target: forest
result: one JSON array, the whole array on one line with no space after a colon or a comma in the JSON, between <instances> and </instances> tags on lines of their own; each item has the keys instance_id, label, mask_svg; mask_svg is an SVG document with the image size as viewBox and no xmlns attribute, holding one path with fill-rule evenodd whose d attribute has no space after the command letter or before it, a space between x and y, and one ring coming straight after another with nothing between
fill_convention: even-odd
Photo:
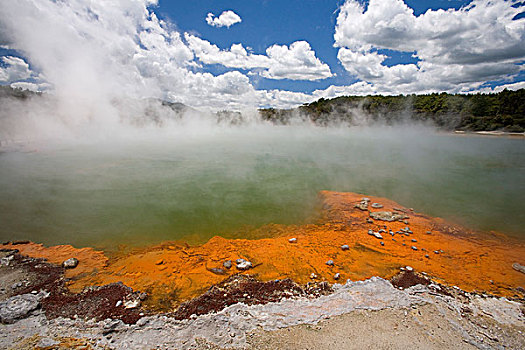
<instances>
[{"instance_id":1,"label":"forest","mask_svg":"<svg viewBox=\"0 0 525 350\"><path fill-rule=\"evenodd\" d=\"M260 110L263 119L278 123L286 124L293 118L299 117L304 119L308 119L319 125L328 125L334 123L346 123L352 125L356 125L373 122L391 124L397 122L420 121L430 123L445 130L480 131L492 131L499 130L509 132L525 132L525 88L516 91L504 90L498 93L459 94L437 93L423 95L371 96L347 96L330 99L320 99L315 102L303 105L295 109L284 110L269 108Z\"/></svg>"}]
</instances>

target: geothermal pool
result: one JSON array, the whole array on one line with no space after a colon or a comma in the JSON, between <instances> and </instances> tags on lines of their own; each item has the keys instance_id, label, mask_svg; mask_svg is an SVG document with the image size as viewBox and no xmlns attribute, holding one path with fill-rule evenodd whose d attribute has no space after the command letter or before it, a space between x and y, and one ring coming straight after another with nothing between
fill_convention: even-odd
<instances>
[{"instance_id":1,"label":"geothermal pool","mask_svg":"<svg viewBox=\"0 0 525 350\"><path fill-rule=\"evenodd\" d=\"M233 238L250 237L252 229L271 223L300 224L315 221L318 208L317 195L319 190L352 191L389 198L415 210L481 230L493 230L516 236L523 235L525 192L525 139L461 136L435 133L432 129L399 127L353 128L324 128L304 126L276 126L252 125L248 126L137 133L133 136L49 143L31 143L0 153L0 236L2 240L27 239L48 244L70 244L112 250L121 245L145 245L168 240L183 240L193 244L202 243L214 235Z\"/></svg>"}]
</instances>

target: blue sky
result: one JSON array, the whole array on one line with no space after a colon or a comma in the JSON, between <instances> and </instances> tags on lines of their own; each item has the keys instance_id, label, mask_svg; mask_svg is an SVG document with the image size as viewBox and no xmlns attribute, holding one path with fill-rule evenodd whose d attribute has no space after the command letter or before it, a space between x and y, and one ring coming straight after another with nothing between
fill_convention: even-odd
<instances>
[{"instance_id":1,"label":"blue sky","mask_svg":"<svg viewBox=\"0 0 525 350\"><path fill-rule=\"evenodd\" d=\"M518 89L525 86L525 22L522 2L514 0L433 0L287 0L240 0L224 1L138 0L132 3L106 2L99 0L80 0L62 3L49 0L21 0L0 3L0 83L28 88L85 91L82 84L97 84L113 75L123 93L159 97L196 106L210 104L236 108L244 104L263 106L290 107L318 99L346 95L427 93L444 91L454 93L499 91L504 88ZM63 78L67 69L72 79ZM98 89L115 89L106 84Z\"/></svg>"}]
</instances>

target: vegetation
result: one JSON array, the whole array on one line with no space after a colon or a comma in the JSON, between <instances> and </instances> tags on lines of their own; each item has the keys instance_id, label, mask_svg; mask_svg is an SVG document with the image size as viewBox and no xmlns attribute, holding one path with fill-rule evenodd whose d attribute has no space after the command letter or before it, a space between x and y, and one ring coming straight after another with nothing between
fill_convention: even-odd
<instances>
[{"instance_id":1,"label":"vegetation","mask_svg":"<svg viewBox=\"0 0 525 350\"><path fill-rule=\"evenodd\" d=\"M356 124L374 122L383 122L388 124L405 121L417 121L428 122L446 130L485 131L500 130L510 132L525 132L525 88L517 91L502 90L502 92L489 94L460 94L436 93L425 95L371 96L346 96L327 100L322 98L315 102L301 106L295 110L260 109L263 119L279 123L288 123L293 117L298 116L320 125L326 125L332 123L343 123Z\"/></svg>"}]
</instances>

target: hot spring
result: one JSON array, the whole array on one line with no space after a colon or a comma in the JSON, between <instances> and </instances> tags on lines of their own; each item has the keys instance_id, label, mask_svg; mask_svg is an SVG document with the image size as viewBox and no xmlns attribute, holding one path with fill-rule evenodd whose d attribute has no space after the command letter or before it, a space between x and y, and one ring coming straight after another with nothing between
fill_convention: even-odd
<instances>
[{"instance_id":1,"label":"hot spring","mask_svg":"<svg viewBox=\"0 0 525 350\"><path fill-rule=\"evenodd\" d=\"M70 244L111 250L120 245L146 245L167 240L180 240L196 244L204 242L215 235L233 238L249 238L252 229L268 224L300 224L315 221L318 208L317 193L321 190L348 191L386 197L426 214L439 217L480 230L493 230L516 236L523 235L525 191L525 142L521 139L459 136L439 133L427 128L401 127L323 128L303 125L288 126L249 125L201 129L185 127L172 132L142 132L132 136L49 144L27 144L17 149L0 153L0 236L2 240L27 239L48 244Z\"/></svg>"}]
</instances>

